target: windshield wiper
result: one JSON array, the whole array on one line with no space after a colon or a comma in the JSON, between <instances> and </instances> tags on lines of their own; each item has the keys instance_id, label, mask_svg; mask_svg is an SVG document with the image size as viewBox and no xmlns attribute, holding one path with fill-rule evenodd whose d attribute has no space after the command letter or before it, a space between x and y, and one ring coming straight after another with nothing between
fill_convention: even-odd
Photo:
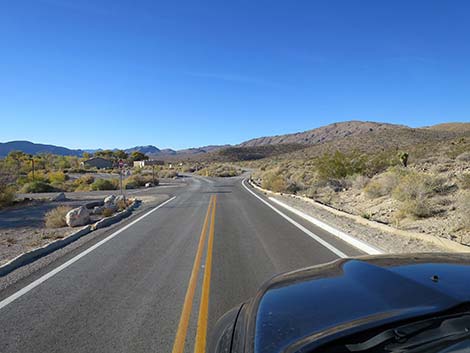
<instances>
[{"instance_id":1,"label":"windshield wiper","mask_svg":"<svg viewBox=\"0 0 470 353\"><path fill-rule=\"evenodd\" d=\"M384 331L377 335L363 342L354 344L347 344L346 347L351 352L366 352L367 350L383 346L383 351L397 353L401 352L414 353L423 352L433 347L451 342L462 340L470 337L470 314L456 316L450 316L434 318L405 325Z\"/></svg>"}]
</instances>

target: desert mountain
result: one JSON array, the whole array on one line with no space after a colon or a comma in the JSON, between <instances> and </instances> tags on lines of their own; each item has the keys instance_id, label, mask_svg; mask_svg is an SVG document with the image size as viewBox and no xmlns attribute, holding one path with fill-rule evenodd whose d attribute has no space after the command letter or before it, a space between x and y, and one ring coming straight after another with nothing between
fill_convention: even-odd
<instances>
[{"instance_id":1,"label":"desert mountain","mask_svg":"<svg viewBox=\"0 0 470 353\"><path fill-rule=\"evenodd\" d=\"M42 153L49 153L58 155L62 155L81 156L84 151L80 150L74 150L63 147L53 145L33 143L29 141L9 141L11 142L0 143L0 157L4 157L13 151L21 151L25 153L34 155Z\"/></svg>"},{"instance_id":2,"label":"desert mountain","mask_svg":"<svg viewBox=\"0 0 470 353\"><path fill-rule=\"evenodd\" d=\"M312 145L329 141L349 136L354 136L376 131L388 131L406 128L405 126L385 123L354 121L349 121L345 122L335 123L314 129L302 132L289 134L266 137L255 138L244 142L239 145L241 147L247 147L267 145L278 144L299 144Z\"/></svg>"}]
</instances>

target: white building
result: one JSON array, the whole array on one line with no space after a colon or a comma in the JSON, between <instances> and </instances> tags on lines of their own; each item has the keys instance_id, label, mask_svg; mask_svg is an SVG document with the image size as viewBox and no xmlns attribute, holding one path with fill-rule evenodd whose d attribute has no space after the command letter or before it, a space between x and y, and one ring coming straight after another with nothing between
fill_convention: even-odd
<instances>
[{"instance_id":1,"label":"white building","mask_svg":"<svg viewBox=\"0 0 470 353\"><path fill-rule=\"evenodd\" d=\"M143 168L147 166L153 166L160 165L164 165L164 161L158 160L144 160L142 161L134 161L134 167L139 168Z\"/></svg>"}]
</instances>

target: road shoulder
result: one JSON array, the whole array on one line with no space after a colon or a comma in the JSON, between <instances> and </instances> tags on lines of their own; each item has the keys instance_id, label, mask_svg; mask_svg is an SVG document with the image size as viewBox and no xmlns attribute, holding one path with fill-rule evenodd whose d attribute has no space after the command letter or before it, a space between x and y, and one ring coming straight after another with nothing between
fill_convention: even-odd
<instances>
[{"instance_id":1,"label":"road shoulder","mask_svg":"<svg viewBox=\"0 0 470 353\"><path fill-rule=\"evenodd\" d=\"M253 185L258 191L295 209L319 220L331 226L332 225L340 231L382 250L387 253L433 252L469 252L470 249L454 242L450 243L438 238L433 237L425 234L415 234L411 232L401 231L388 226L339 211L317 203L315 201L298 196L276 193L260 188L259 186Z\"/></svg>"}]
</instances>

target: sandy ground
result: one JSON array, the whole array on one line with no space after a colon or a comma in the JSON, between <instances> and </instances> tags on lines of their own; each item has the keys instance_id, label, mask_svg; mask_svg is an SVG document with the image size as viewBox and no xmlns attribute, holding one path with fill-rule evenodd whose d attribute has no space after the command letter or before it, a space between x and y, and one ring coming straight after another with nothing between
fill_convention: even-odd
<instances>
[{"instance_id":1,"label":"sandy ground","mask_svg":"<svg viewBox=\"0 0 470 353\"><path fill-rule=\"evenodd\" d=\"M434 252L449 251L444 248L418 239L403 237L403 236L377 230L355 222L349 218L343 217L330 212L312 203L286 195L276 195L275 198L320 220L356 238L364 241L388 253Z\"/></svg>"},{"instance_id":2,"label":"sandy ground","mask_svg":"<svg viewBox=\"0 0 470 353\"><path fill-rule=\"evenodd\" d=\"M0 266L19 255L45 245L58 239L63 238L77 230L79 228L71 228L67 227L51 229L45 227L44 220L44 216L46 212L56 207L63 205L69 206L73 208L78 207L93 200L102 200L106 194L99 193L93 196L86 194L81 197L75 195L74 200L70 200L63 202L55 202L34 200L0 211ZM138 194L132 197L137 197L146 204L152 204L161 202L167 198L167 195L158 194L142 195ZM103 217L94 214L91 218L92 223Z\"/></svg>"}]
</instances>

